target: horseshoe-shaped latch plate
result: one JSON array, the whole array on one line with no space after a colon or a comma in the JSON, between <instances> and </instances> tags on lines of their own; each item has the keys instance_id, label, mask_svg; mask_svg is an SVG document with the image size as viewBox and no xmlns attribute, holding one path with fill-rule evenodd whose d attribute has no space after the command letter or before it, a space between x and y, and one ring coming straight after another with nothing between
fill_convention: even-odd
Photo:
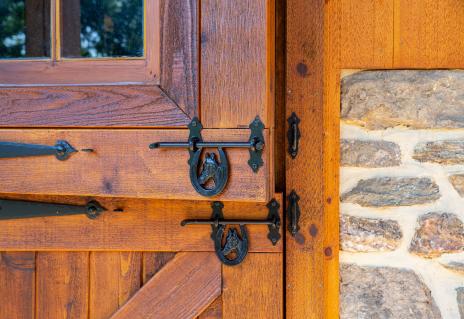
<instances>
[{"instance_id":1,"label":"horseshoe-shaped latch plate","mask_svg":"<svg viewBox=\"0 0 464 319\"><path fill-rule=\"evenodd\" d=\"M250 157L248 163L255 174L263 164L262 155L265 143L263 133L264 125L257 116L249 126L251 133L248 142L204 142L201 133L203 127L199 119L195 117L188 126L190 132L188 142L158 142L150 144L150 149L165 148L187 148L190 156L188 162L190 169L189 173L192 186L199 194L208 197L214 196L222 193L227 184L229 176L229 164L225 148L245 148L249 149ZM216 148L218 153L206 153L204 161L202 161L203 148Z\"/></svg>"},{"instance_id":2,"label":"horseshoe-shaped latch plate","mask_svg":"<svg viewBox=\"0 0 464 319\"><path fill-rule=\"evenodd\" d=\"M249 239L246 225L267 225L269 229L268 238L274 246L281 239L280 230L281 223L279 213L279 203L274 199L267 204L269 211L267 220L228 220L224 219L223 209L224 207L223 203L217 201L212 203L212 209L213 211L211 219L207 220L195 219L189 219L181 222L181 226L194 225L211 225L212 230L211 237L214 243L216 255L223 264L230 266L238 265L244 260L248 252L249 246ZM225 237L226 229L226 225L239 225L240 232L235 228L229 228Z\"/></svg>"}]
</instances>

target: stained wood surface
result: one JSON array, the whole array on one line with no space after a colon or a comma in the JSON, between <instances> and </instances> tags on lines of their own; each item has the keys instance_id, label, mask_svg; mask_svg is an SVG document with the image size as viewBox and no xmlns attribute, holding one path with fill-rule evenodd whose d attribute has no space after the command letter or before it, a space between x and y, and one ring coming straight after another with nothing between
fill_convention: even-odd
<instances>
[{"instance_id":1,"label":"stained wood surface","mask_svg":"<svg viewBox=\"0 0 464 319\"><path fill-rule=\"evenodd\" d=\"M18 87L0 88L0 126L7 127L163 127L186 126L191 120L158 86L67 86L65 87Z\"/></svg>"},{"instance_id":2,"label":"stained wood surface","mask_svg":"<svg viewBox=\"0 0 464 319\"><path fill-rule=\"evenodd\" d=\"M185 113L191 117L198 115L198 98L199 94L198 75L199 56L198 51L199 41L198 37L199 29L199 0L165 0L160 2L160 24L162 29L161 36L161 87L170 97Z\"/></svg>"},{"instance_id":3,"label":"stained wood surface","mask_svg":"<svg viewBox=\"0 0 464 319\"><path fill-rule=\"evenodd\" d=\"M274 69L274 0L203 0L201 4L201 64L200 68L201 80L201 112L203 125L209 128L227 128L246 127L258 114L267 127L273 127L274 83L273 73Z\"/></svg>"},{"instance_id":4,"label":"stained wood surface","mask_svg":"<svg viewBox=\"0 0 464 319\"><path fill-rule=\"evenodd\" d=\"M2 300L2 304L0 308L0 318L12 318L31 319L35 318L35 252L0 252L0 300Z\"/></svg>"},{"instance_id":5,"label":"stained wood surface","mask_svg":"<svg viewBox=\"0 0 464 319\"><path fill-rule=\"evenodd\" d=\"M89 319L104 319L109 318L115 312L140 289L141 285L142 257L142 253L138 252L90 252L90 274Z\"/></svg>"},{"instance_id":6,"label":"stained wood surface","mask_svg":"<svg viewBox=\"0 0 464 319\"><path fill-rule=\"evenodd\" d=\"M283 275L282 266L283 254L249 254L245 260L239 265L232 267L223 266L223 293L222 297L223 305L223 319L247 318L252 319L283 319Z\"/></svg>"},{"instance_id":7,"label":"stained wood surface","mask_svg":"<svg viewBox=\"0 0 464 319\"><path fill-rule=\"evenodd\" d=\"M52 156L6 159L1 159L0 181L0 193L97 196L175 199L212 200L198 194L192 186L189 178L188 153L187 149L149 149L149 144L160 141L188 141L188 130L23 130L0 130L1 141L55 145L57 140L66 140L77 149L93 149L94 153L78 152L65 161L59 161ZM249 149L227 149L230 166L230 175L228 185L222 194L212 199L266 202L271 198L273 185L269 183L270 170L273 166L269 145L263 152L264 166L255 174L248 165ZM248 141L250 132L246 130L204 130L202 134L205 141ZM265 140L269 142L269 133L267 129L264 133Z\"/></svg>"},{"instance_id":8,"label":"stained wood surface","mask_svg":"<svg viewBox=\"0 0 464 319\"><path fill-rule=\"evenodd\" d=\"M395 68L462 68L464 65L463 59L464 41L464 3L459 0L446 0L442 1L424 0L394 0L395 8Z\"/></svg>"},{"instance_id":9,"label":"stained wood surface","mask_svg":"<svg viewBox=\"0 0 464 319\"><path fill-rule=\"evenodd\" d=\"M97 198L101 205L109 210L93 221L82 215L55 217L48 217L18 220L3 220L0 229L0 250L96 250L115 251L119 250L130 251L214 251L213 243L210 237L211 229L210 225L181 227L180 222L185 219L210 219L212 212L210 202L194 201L152 201L136 199L130 200ZM232 202L225 203L224 214L226 218L235 219L267 219L268 209L262 204ZM258 225L248 225L251 252L282 252L282 240L274 247L267 237L269 227ZM85 204L87 199L66 199L60 196L53 198L31 198L49 202L54 201L64 203ZM123 209L125 212L113 212L114 209ZM277 200L282 203L281 197L277 196ZM13 198L23 198L19 194ZM146 272L154 271L146 268Z\"/></svg>"},{"instance_id":10,"label":"stained wood surface","mask_svg":"<svg viewBox=\"0 0 464 319\"><path fill-rule=\"evenodd\" d=\"M192 318L198 315L206 309L221 293L221 266L220 262L214 253L178 253L174 259L167 265L141 289L137 293L134 297L115 314L111 318L116 319L129 318L133 319L140 318L146 319L153 318Z\"/></svg>"},{"instance_id":11,"label":"stained wood surface","mask_svg":"<svg viewBox=\"0 0 464 319\"><path fill-rule=\"evenodd\" d=\"M223 318L222 313L223 313L222 309L223 305L223 301L221 296L219 296L214 302L210 304L206 310L199 316L198 315L197 319L221 319Z\"/></svg>"},{"instance_id":12,"label":"stained wood surface","mask_svg":"<svg viewBox=\"0 0 464 319\"><path fill-rule=\"evenodd\" d=\"M175 257L176 253L170 252L144 252L142 258L142 275L143 285L147 282L166 265Z\"/></svg>"},{"instance_id":13,"label":"stained wood surface","mask_svg":"<svg viewBox=\"0 0 464 319\"><path fill-rule=\"evenodd\" d=\"M75 318L87 318L89 307L88 301L89 285L89 252L62 252L58 253L50 252L40 252L37 256L36 268L37 276L37 294L36 319L45 319L54 318L58 319Z\"/></svg>"}]
</instances>

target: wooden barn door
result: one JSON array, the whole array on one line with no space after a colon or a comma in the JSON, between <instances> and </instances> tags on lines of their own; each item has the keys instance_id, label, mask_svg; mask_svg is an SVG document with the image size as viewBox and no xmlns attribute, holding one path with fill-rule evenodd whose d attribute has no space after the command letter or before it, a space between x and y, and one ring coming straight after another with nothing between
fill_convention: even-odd
<instances>
[{"instance_id":1,"label":"wooden barn door","mask_svg":"<svg viewBox=\"0 0 464 319\"><path fill-rule=\"evenodd\" d=\"M18 0L4 0L0 5L0 33L0 302L0 319L121 318L283 318L283 228L278 224L246 225L248 253L240 264L232 266L220 261L210 225L181 225L183 220L212 220L213 205L223 205L223 220L282 221L283 195L275 192L274 171L274 0ZM197 169L192 171L192 149L187 148L193 131L201 123L203 140L213 146L202 146ZM229 165L224 188L213 195L197 188L215 189L220 180L217 166L224 167L224 157ZM227 247L226 235L236 230L242 243L244 237L237 223L226 226L221 245ZM201 172L213 175L197 187L193 181ZM158 142L183 143L181 147L158 147ZM275 200L280 207L270 220L270 204ZM250 137L255 129L261 134L257 140ZM251 147L237 147L237 143L252 143ZM277 230L277 240L272 240L271 229ZM207 167L216 167L212 174Z\"/></svg>"}]
</instances>

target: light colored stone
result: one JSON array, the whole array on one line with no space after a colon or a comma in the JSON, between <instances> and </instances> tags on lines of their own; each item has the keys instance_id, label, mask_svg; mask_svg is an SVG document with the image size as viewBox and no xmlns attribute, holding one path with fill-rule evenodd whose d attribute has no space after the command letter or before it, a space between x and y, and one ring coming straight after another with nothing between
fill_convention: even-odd
<instances>
[{"instance_id":1,"label":"light colored stone","mask_svg":"<svg viewBox=\"0 0 464 319\"><path fill-rule=\"evenodd\" d=\"M463 223L456 215L448 213L441 213L434 212L423 215L419 218L417 227L409 249L410 252L425 258L431 258L438 257L446 253L458 253L464 251L464 227Z\"/></svg>"},{"instance_id":2,"label":"light colored stone","mask_svg":"<svg viewBox=\"0 0 464 319\"><path fill-rule=\"evenodd\" d=\"M384 129L397 126L403 126L416 129L431 128L464 128L464 72L459 70L391 70L387 71L363 71L342 78L342 103L341 116L344 121L362 126L369 129Z\"/></svg>"},{"instance_id":3,"label":"light colored stone","mask_svg":"<svg viewBox=\"0 0 464 319\"><path fill-rule=\"evenodd\" d=\"M444 140L446 141L438 141L421 143L416 146L414 152L413 158L420 162L427 162L436 163L444 165L449 165L464 164L464 141Z\"/></svg>"},{"instance_id":4,"label":"light colored stone","mask_svg":"<svg viewBox=\"0 0 464 319\"><path fill-rule=\"evenodd\" d=\"M429 178L401 177L381 177L364 180L360 180L356 186L351 190L341 195L341 202L356 203L362 206L373 207L406 206L429 203L434 201L440 198L439 186Z\"/></svg>"},{"instance_id":5,"label":"light colored stone","mask_svg":"<svg viewBox=\"0 0 464 319\"><path fill-rule=\"evenodd\" d=\"M390 251L395 250L400 245L402 237L402 233L398 222L390 220L375 219L358 217L346 215L341 215L340 234L340 242L341 250L353 252L363 252Z\"/></svg>"},{"instance_id":6,"label":"light colored stone","mask_svg":"<svg viewBox=\"0 0 464 319\"><path fill-rule=\"evenodd\" d=\"M449 177L449 180L450 182L456 190L461 197L464 197L464 174L457 174Z\"/></svg>"},{"instance_id":7,"label":"light colored stone","mask_svg":"<svg viewBox=\"0 0 464 319\"><path fill-rule=\"evenodd\" d=\"M393 142L383 141L370 141L349 139L341 139L341 166L364 167L372 168L377 167L399 166L401 162L401 152L399 146Z\"/></svg>"},{"instance_id":8,"label":"light colored stone","mask_svg":"<svg viewBox=\"0 0 464 319\"><path fill-rule=\"evenodd\" d=\"M457 253L459 254L454 253L456 254L446 254L440 257L438 260L441 265L447 269L461 275L464 275L464 253Z\"/></svg>"},{"instance_id":9,"label":"light colored stone","mask_svg":"<svg viewBox=\"0 0 464 319\"><path fill-rule=\"evenodd\" d=\"M464 319L464 287L461 287L456 289L457 295L457 301L460 314L460 318L463 319Z\"/></svg>"},{"instance_id":10,"label":"light colored stone","mask_svg":"<svg viewBox=\"0 0 464 319\"><path fill-rule=\"evenodd\" d=\"M342 264L340 270L341 281L340 282L340 319L390 319L437 319L442 317L428 287L422 281L413 271L403 269L387 267L362 267L351 264Z\"/></svg>"}]
</instances>

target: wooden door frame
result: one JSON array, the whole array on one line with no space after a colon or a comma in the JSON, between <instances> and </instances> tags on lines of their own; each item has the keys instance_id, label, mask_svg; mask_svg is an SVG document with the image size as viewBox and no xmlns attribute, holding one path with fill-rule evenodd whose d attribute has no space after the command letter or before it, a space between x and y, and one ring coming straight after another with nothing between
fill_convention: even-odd
<instances>
[{"instance_id":1,"label":"wooden door frame","mask_svg":"<svg viewBox=\"0 0 464 319\"><path fill-rule=\"evenodd\" d=\"M294 111L301 120L300 126L301 134L299 154L293 160L288 154L286 161L286 186L287 194L292 190L296 191L300 197L299 204L301 212L299 233L293 238L287 231L286 252L286 310L287 318L339 318L339 156L339 126L340 84L338 59L340 52L335 20L340 18L336 7L340 5L340 1L312 0L287 0L286 61L286 113L287 119Z\"/></svg>"}]
</instances>

